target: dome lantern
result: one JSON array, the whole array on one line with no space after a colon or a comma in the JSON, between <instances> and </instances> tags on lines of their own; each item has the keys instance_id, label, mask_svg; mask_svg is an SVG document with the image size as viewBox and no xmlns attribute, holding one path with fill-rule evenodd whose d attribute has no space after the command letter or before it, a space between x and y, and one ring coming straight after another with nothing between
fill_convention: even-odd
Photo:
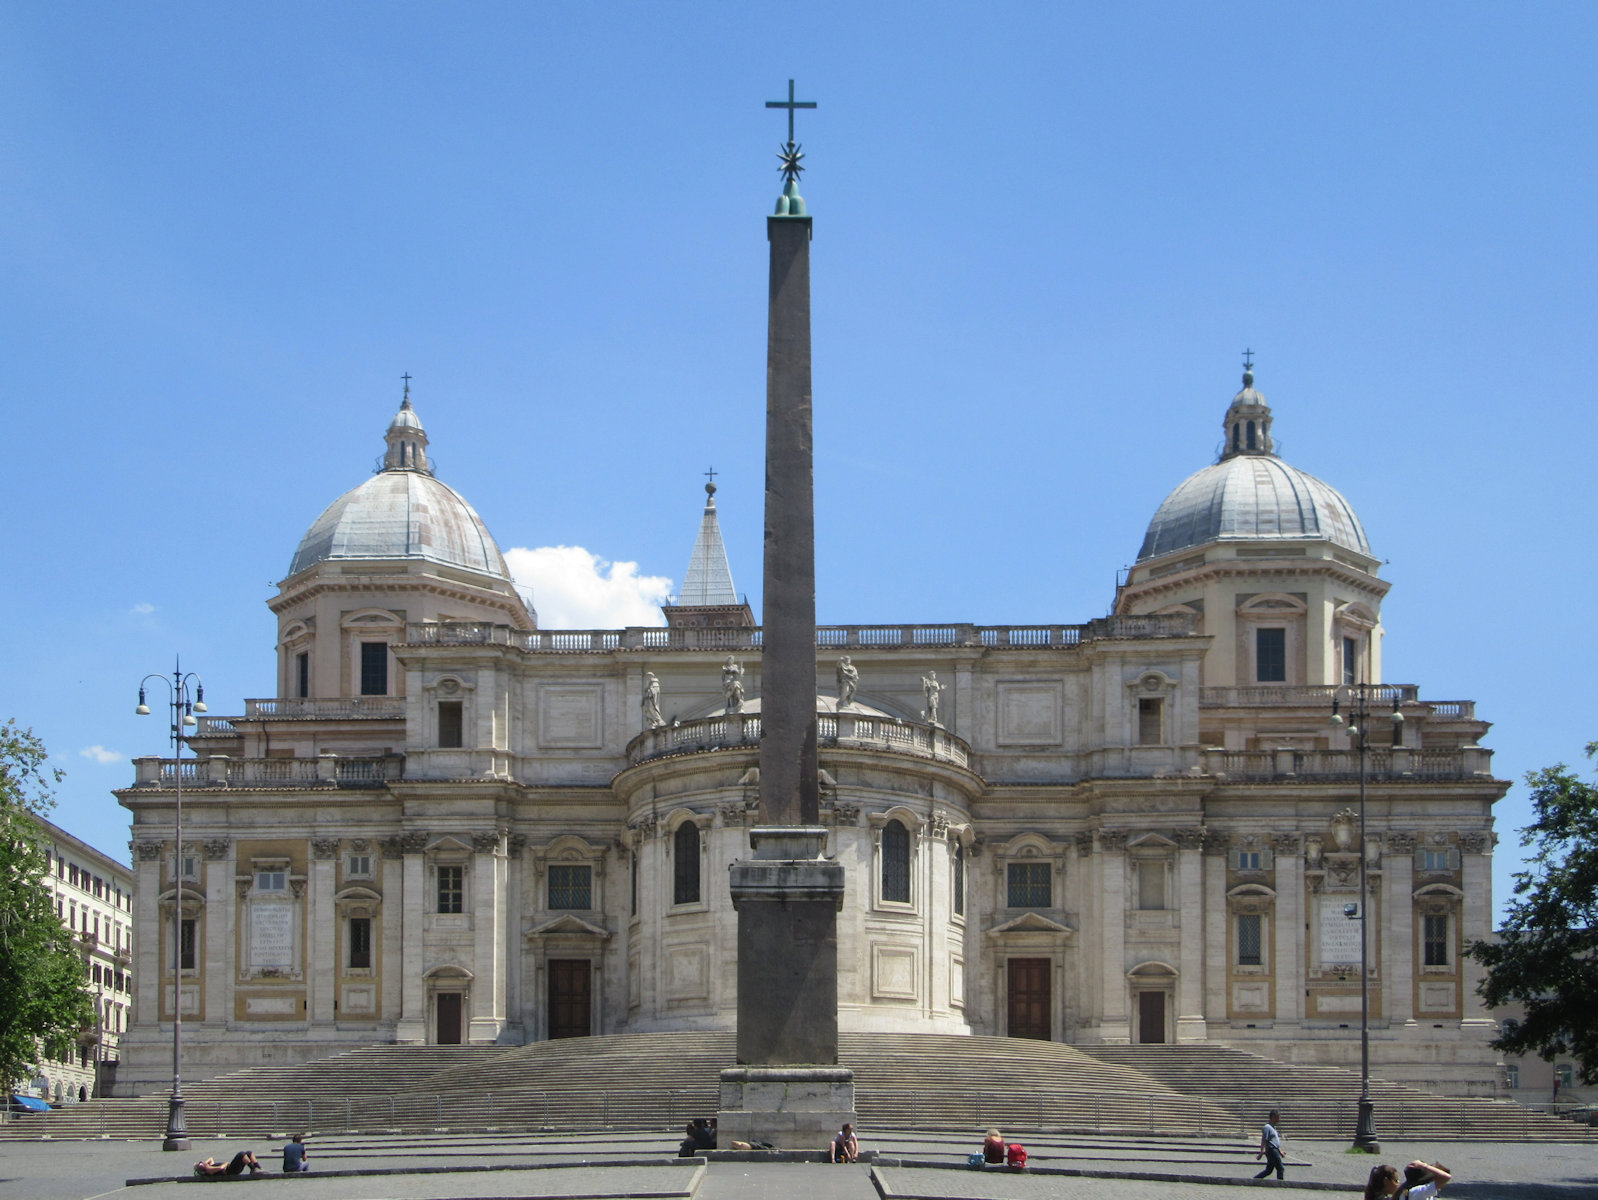
<instances>
[{"instance_id":1,"label":"dome lantern","mask_svg":"<svg viewBox=\"0 0 1598 1200\"><path fill-rule=\"evenodd\" d=\"M409 381L410 377L407 373L401 407L391 423L385 435L387 449L383 459L382 471L413 470L431 474L426 452L428 439L422 424L411 403Z\"/></svg>"}]
</instances>

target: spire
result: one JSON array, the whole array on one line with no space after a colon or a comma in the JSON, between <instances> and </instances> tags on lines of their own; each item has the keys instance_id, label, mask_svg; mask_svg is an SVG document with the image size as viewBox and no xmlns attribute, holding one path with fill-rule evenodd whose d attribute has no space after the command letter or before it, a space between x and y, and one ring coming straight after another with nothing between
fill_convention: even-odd
<instances>
[{"instance_id":1,"label":"spire","mask_svg":"<svg viewBox=\"0 0 1598 1200\"><path fill-rule=\"evenodd\" d=\"M382 471L411 470L432 474L426 452L428 438L410 400L410 377L407 372L403 377L404 392L401 406L385 434L387 449L383 459Z\"/></svg>"},{"instance_id":2,"label":"spire","mask_svg":"<svg viewBox=\"0 0 1598 1200\"><path fill-rule=\"evenodd\" d=\"M681 606L708 606L735 605L739 603L720 529L714 495L717 489L713 481L714 468L706 472L709 479L705 486L707 497L699 531L692 553L683 588L677 602Z\"/></svg>"},{"instance_id":3,"label":"spire","mask_svg":"<svg viewBox=\"0 0 1598 1200\"><path fill-rule=\"evenodd\" d=\"M1254 388L1252 350L1245 349L1244 357L1243 387L1234 397L1225 415L1223 429L1225 439L1220 461L1243 455L1265 456L1274 454L1274 443L1271 436L1272 414L1266 398Z\"/></svg>"}]
</instances>

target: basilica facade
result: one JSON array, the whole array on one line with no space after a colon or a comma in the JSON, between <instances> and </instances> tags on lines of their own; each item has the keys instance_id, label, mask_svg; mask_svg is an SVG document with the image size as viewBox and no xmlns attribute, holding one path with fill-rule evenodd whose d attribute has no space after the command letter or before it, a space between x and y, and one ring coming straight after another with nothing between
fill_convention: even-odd
<instances>
[{"instance_id":1,"label":"basilica facade","mask_svg":"<svg viewBox=\"0 0 1598 1200\"><path fill-rule=\"evenodd\" d=\"M1275 455L1270 408L1249 375L1225 412L1223 452L1160 503L1108 617L1064 625L920 624L822 626L816 633L822 821L847 883L838 923L840 1029L999 1034L1080 1043L1184 1043L1214 1039L1299 1062L1358 1062L1361 917L1367 922L1372 1055L1381 1076L1462 1087L1497 1074L1465 944L1489 933L1493 803L1504 794L1471 701L1429 699L1415 685L1381 683L1381 605L1388 588L1358 516L1339 492ZM429 468L427 434L408 396L388 429L382 469L330 505L304 536L270 606L277 623L276 696L245 701L243 714L201 717L190 760L137 759L135 784L116 793L133 818L136 1020L123 1041L119 1090L141 1093L169 1083L172 1006L182 1007L186 1079L377 1043L506 1043L629 1031L732 1029L736 1018L737 928L727 869L747 854L759 796L761 630L736 592L709 492L682 593L659 628L544 630L518 592L485 522ZM182 771L184 843L172 842L174 779ZM1343 716L1362 693L1373 711L1358 735Z\"/></svg>"}]
</instances>

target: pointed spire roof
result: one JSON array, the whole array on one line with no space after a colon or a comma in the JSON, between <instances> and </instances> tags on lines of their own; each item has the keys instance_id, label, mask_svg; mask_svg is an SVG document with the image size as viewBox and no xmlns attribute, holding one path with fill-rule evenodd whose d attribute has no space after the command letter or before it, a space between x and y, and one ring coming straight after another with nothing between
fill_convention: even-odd
<instances>
[{"instance_id":1,"label":"pointed spire roof","mask_svg":"<svg viewBox=\"0 0 1598 1200\"><path fill-rule=\"evenodd\" d=\"M739 602L719 524L714 496L717 489L713 481L704 485L707 496L701 524L691 557L682 591L676 603L680 606L708 606L735 605Z\"/></svg>"}]
</instances>

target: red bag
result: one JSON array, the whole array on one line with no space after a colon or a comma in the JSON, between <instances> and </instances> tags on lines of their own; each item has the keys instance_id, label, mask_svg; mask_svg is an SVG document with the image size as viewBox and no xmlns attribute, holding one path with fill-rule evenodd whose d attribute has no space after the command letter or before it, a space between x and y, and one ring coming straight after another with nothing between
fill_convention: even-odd
<instances>
[{"instance_id":1,"label":"red bag","mask_svg":"<svg viewBox=\"0 0 1598 1200\"><path fill-rule=\"evenodd\" d=\"M1010 1143L1007 1147L1007 1165L1010 1170L1022 1170L1026 1168L1028 1154L1024 1146L1018 1143Z\"/></svg>"}]
</instances>

